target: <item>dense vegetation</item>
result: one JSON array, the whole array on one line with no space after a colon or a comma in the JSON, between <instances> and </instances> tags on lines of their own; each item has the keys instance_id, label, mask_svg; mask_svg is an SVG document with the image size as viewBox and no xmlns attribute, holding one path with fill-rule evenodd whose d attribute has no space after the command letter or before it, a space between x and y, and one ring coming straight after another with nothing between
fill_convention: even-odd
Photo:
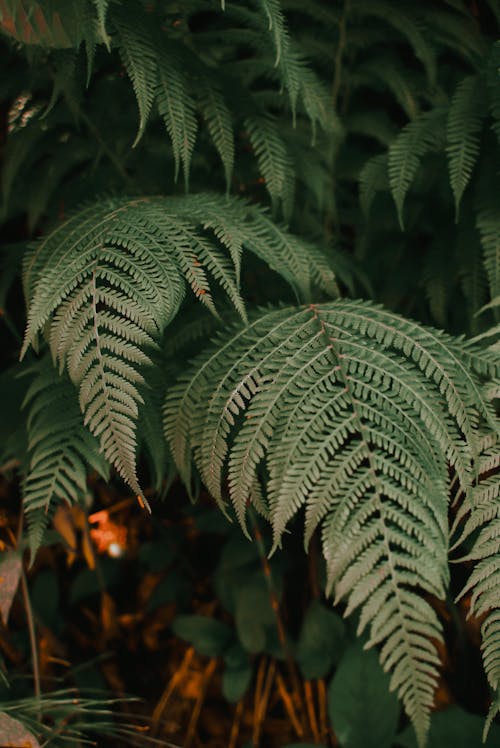
<instances>
[{"instance_id":1,"label":"dense vegetation","mask_svg":"<svg viewBox=\"0 0 500 748\"><path fill-rule=\"evenodd\" d=\"M307 0L183 0L1 0L1 342L3 347L1 472L3 501L0 594L3 657L0 726L6 746L82 745L87 736L142 744L229 745L339 745L343 748L470 745L495 745L500 736L500 515L498 442L500 263L500 3L496 0ZM215 691L229 720L225 734L217 736L218 718L205 718ZM176 716L173 693L195 701L190 715ZM147 697L139 707L127 700L126 692ZM109 653L121 646L129 653L120 660ZM25 679L30 659L34 681Z\"/></svg>"}]
</instances>

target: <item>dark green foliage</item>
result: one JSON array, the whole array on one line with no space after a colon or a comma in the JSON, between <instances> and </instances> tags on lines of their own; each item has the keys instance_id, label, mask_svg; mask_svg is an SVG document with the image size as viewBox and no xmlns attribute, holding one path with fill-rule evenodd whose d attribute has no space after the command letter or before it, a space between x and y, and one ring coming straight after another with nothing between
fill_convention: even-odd
<instances>
[{"instance_id":1,"label":"dark green foliage","mask_svg":"<svg viewBox=\"0 0 500 748\"><path fill-rule=\"evenodd\" d=\"M89 469L106 477L111 467L146 506L144 479L165 495L178 473L193 497L202 482L226 513L233 509L245 530L249 508L271 522L275 552L292 518L304 507L306 546L318 531L327 568L327 588L346 615L358 610L358 630L369 629L368 646L378 647L380 660L353 647L338 661L347 636L338 614L316 599L305 613L292 648L305 678L325 677L338 664L332 683L330 716L343 748L394 743L399 709L385 685L398 692L421 746L440 740L440 723L429 721L440 664L436 647L443 630L432 597L443 598L449 584L449 537L474 566L462 594L470 593L473 613L481 615L485 672L495 695L500 687L498 404L500 261L500 52L498 3L365 0L273 0L157 2L138 0L3 0L0 5L2 79L0 89L5 116L0 215L5 233L23 238L22 248L3 251L0 295L10 366L21 352L26 385L13 386L13 371L3 375L14 403L28 389L20 421L4 435L3 460L20 466L29 543L34 557L57 504L84 502ZM230 534L213 580L222 609L235 626L183 612L173 629L201 653L224 658L223 691L230 701L240 700L252 679L251 657L263 653L278 657L274 613L255 544ZM73 602L99 590L99 574L88 569L72 587ZM181 596L175 578L160 584L151 608ZM279 554L272 565L276 600L283 593ZM26 313L16 300L22 252ZM147 547L140 563L154 565L154 549ZM360 710L373 719L354 728ZM27 321L23 345L17 329ZM405 732L400 745L414 744ZM489 722L499 707L494 697Z\"/></svg>"},{"instance_id":2,"label":"dark green foliage","mask_svg":"<svg viewBox=\"0 0 500 748\"><path fill-rule=\"evenodd\" d=\"M331 682L329 690L329 712L333 727L344 748L390 748L396 735L399 713L399 706L397 700L388 690L388 678L381 668L374 653L365 654L359 645L355 645L346 651ZM360 712L365 716L362 720L356 718Z\"/></svg>"}]
</instances>

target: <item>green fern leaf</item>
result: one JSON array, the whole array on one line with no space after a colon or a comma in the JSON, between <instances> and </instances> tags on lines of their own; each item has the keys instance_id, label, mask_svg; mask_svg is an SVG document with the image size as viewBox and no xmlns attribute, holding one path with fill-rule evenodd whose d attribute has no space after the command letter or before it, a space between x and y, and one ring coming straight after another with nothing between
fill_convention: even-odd
<instances>
[{"instance_id":1,"label":"green fern leaf","mask_svg":"<svg viewBox=\"0 0 500 748\"><path fill-rule=\"evenodd\" d=\"M455 201L455 207L456 221L458 221L460 202L465 189L469 181L479 153L479 142L483 121L487 113L485 104L486 100L486 93L482 77L478 75L466 77L458 86L451 102L447 122L447 150L449 165L450 182Z\"/></svg>"},{"instance_id":2,"label":"green fern leaf","mask_svg":"<svg viewBox=\"0 0 500 748\"><path fill-rule=\"evenodd\" d=\"M487 64L486 79L489 96L489 108L494 121L492 128L496 135L498 141L500 144L500 41L497 41L492 47L490 55Z\"/></svg>"},{"instance_id":3,"label":"green fern leaf","mask_svg":"<svg viewBox=\"0 0 500 748\"><path fill-rule=\"evenodd\" d=\"M283 13L280 0L257 0L257 6L267 23L267 30L272 39L275 56L275 67L280 71L280 78L284 89L288 92L293 118L295 123L298 100L301 99L314 128L317 122L325 129L331 128L336 120L327 93L319 79L296 49L289 35L286 18Z\"/></svg>"},{"instance_id":4,"label":"green fern leaf","mask_svg":"<svg viewBox=\"0 0 500 748\"><path fill-rule=\"evenodd\" d=\"M244 320L245 312L238 285L239 264L242 247L259 255L294 285L299 297L306 298L313 284L328 290L333 282L333 274L319 252L310 254L306 245L282 232L258 209L242 202L208 195L183 198L148 198L108 200L96 206L90 206L56 229L33 248L25 261L24 284L29 306L27 328L22 355L35 340L42 328L46 329L53 358L79 387L81 408L90 431L99 439L103 453L134 492L142 497L135 466L137 420L142 399L139 389L144 380L140 368L150 363L149 354L164 329L176 315L188 284L197 298L216 314L212 278ZM232 237L232 222L237 230Z\"/></svg>"},{"instance_id":5,"label":"green fern leaf","mask_svg":"<svg viewBox=\"0 0 500 748\"><path fill-rule=\"evenodd\" d=\"M23 407L30 407L27 422L28 433L29 463L23 483L23 504L28 526L28 540L33 561L41 544L48 521L57 505L62 502L76 503L84 496L86 489L86 476L90 467L107 479L109 471L107 464L100 453L98 441L83 427L76 390L68 379L60 376L48 360L44 359L36 367L37 374L26 395Z\"/></svg>"},{"instance_id":6,"label":"green fern leaf","mask_svg":"<svg viewBox=\"0 0 500 748\"><path fill-rule=\"evenodd\" d=\"M497 207L489 210L484 210L479 213L477 217L477 225L480 232L484 253L484 264L488 276L491 296L494 299L500 292L500 211Z\"/></svg>"},{"instance_id":7,"label":"green fern leaf","mask_svg":"<svg viewBox=\"0 0 500 748\"><path fill-rule=\"evenodd\" d=\"M387 154L380 154L367 160L360 173L359 177L360 203L365 217L369 217L372 204L378 192L389 190L388 165L388 159Z\"/></svg>"},{"instance_id":8,"label":"green fern leaf","mask_svg":"<svg viewBox=\"0 0 500 748\"><path fill-rule=\"evenodd\" d=\"M293 209L294 193L294 173L290 158L287 152L286 145L280 134L279 121L268 117L253 117L245 119L245 126L248 132L251 143L257 157L259 167L275 209L281 204L285 219L290 217Z\"/></svg>"},{"instance_id":9,"label":"green fern leaf","mask_svg":"<svg viewBox=\"0 0 500 748\"><path fill-rule=\"evenodd\" d=\"M168 133L171 139L175 163L175 181L178 177L179 167L182 162L185 184L187 190L189 179L189 171L191 159L194 148L198 126L192 98L189 91L188 79L179 67L177 60L165 50L161 50L158 57L158 85L156 96L158 110L164 121Z\"/></svg>"},{"instance_id":10,"label":"green fern leaf","mask_svg":"<svg viewBox=\"0 0 500 748\"><path fill-rule=\"evenodd\" d=\"M199 101L202 114L207 124L209 132L220 156L224 169L227 189L229 192L234 164L234 138L231 113L220 89L211 79L206 76L200 81Z\"/></svg>"},{"instance_id":11,"label":"green fern leaf","mask_svg":"<svg viewBox=\"0 0 500 748\"><path fill-rule=\"evenodd\" d=\"M285 86L287 89L290 97L292 112L295 112L297 100L301 87L299 66L295 57L291 51L290 39L286 26L286 21L282 12L280 0L257 0L267 20L269 32L272 36L275 53L275 66L281 68Z\"/></svg>"},{"instance_id":12,"label":"green fern leaf","mask_svg":"<svg viewBox=\"0 0 500 748\"><path fill-rule=\"evenodd\" d=\"M106 29L106 18L110 2L110 0L93 0L97 13L98 23L99 32L103 42L104 42L109 50L111 41Z\"/></svg>"},{"instance_id":13,"label":"green fern leaf","mask_svg":"<svg viewBox=\"0 0 500 748\"><path fill-rule=\"evenodd\" d=\"M500 605L500 583L498 579L498 573L500 554L500 482L499 478L500 460L499 439L492 435L486 435L482 441L482 447L478 470L480 477L471 501L466 500L460 508L455 524L456 526L465 513L469 515L456 546L472 535L477 534L472 551L463 560L474 561L476 565L459 598L472 591L470 614L484 619L481 628L483 662L490 687L496 694L500 686ZM485 735L493 718L498 710L498 696L493 702L485 727Z\"/></svg>"},{"instance_id":14,"label":"green fern leaf","mask_svg":"<svg viewBox=\"0 0 500 748\"><path fill-rule=\"evenodd\" d=\"M152 29L144 21L142 9L138 4L128 2L126 8L122 3L113 14L114 27L116 32L116 42L122 59L133 86L139 110L140 118L139 128L133 146L137 145L143 134L154 102L157 80L157 66L156 62L157 52L153 43ZM136 22L141 17L141 23Z\"/></svg>"},{"instance_id":15,"label":"green fern leaf","mask_svg":"<svg viewBox=\"0 0 500 748\"><path fill-rule=\"evenodd\" d=\"M260 314L245 328L219 338L214 345L202 354L167 397L164 429L180 472L189 477L191 453L206 486L222 506L226 470L230 497L242 526L258 473L267 474L267 502L276 548L291 517L305 505L306 543L320 524L330 586L338 599L347 599L347 613L360 608L360 631L370 625L370 646L382 644L380 657L415 726L420 745L424 744L440 661L433 640L441 638L440 624L430 605L418 593L418 589L442 598L447 580L447 525L448 463L454 466L461 488L469 496L474 490L474 460L477 449L479 419L497 426L474 373L492 371L487 359L470 346L363 302L343 301Z\"/></svg>"},{"instance_id":16,"label":"green fern leaf","mask_svg":"<svg viewBox=\"0 0 500 748\"><path fill-rule=\"evenodd\" d=\"M402 67L399 60L392 56L383 56L379 55L376 66L371 62L362 64L352 75L352 87L369 86L391 92L402 109L411 121L419 114L419 98L422 94L423 86L421 81L410 71Z\"/></svg>"},{"instance_id":17,"label":"green fern leaf","mask_svg":"<svg viewBox=\"0 0 500 748\"><path fill-rule=\"evenodd\" d=\"M372 17L380 19L397 30L401 35L405 37L411 46L416 57L421 61L425 68L429 84L434 86L436 75L436 55L434 50L429 44L425 36L425 32L414 13L408 13L404 6L400 8L388 3L379 0L375 3L368 0L353 0L351 7L351 12L353 16L357 14L367 24L366 19Z\"/></svg>"},{"instance_id":18,"label":"green fern leaf","mask_svg":"<svg viewBox=\"0 0 500 748\"><path fill-rule=\"evenodd\" d=\"M445 111L443 108L437 108L422 114L403 128L390 147L388 166L391 191L396 205L400 227L404 229L403 212L405 198L419 167L421 159L429 152L439 148L443 139Z\"/></svg>"}]
</instances>

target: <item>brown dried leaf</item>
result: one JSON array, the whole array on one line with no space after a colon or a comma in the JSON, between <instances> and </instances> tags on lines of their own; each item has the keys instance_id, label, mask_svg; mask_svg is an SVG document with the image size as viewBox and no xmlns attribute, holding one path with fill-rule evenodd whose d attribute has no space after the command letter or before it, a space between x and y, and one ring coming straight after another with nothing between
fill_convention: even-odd
<instances>
[{"instance_id":1,"label":"brown dried leaf","mask_svg":"<svg viewBox=\"0 0 500 748\"><path fill-rule=\"evenodd\" d=\"M14 597L15 596L22 572L22 559L20 554L16 551L4 551L0 557L0 614L6 626Z\"/></svg>"},{"instance_id":2,"label":"brown dried leaf","mask_svg":"<svg viewBox=\"0 0 500 748\"><path fill-rule=\"evenodd\" d=\"M0 712L0 748L41 748L38 740L26 729L22 723L3 712Z\"/></svg>"}]
</instances>

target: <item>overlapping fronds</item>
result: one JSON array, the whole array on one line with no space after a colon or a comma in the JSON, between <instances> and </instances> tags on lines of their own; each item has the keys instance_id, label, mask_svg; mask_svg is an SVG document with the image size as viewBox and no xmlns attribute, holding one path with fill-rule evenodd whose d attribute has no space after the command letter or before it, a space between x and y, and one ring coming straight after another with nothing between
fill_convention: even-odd
<instances>
[{"instance_id":1,"label":"overlapping fronds","mask_svg":"<svg viewBox=\"0 0 500 748\"><path fill-rule=\"evenodd\" d=\"M99 443L90 432L83 428L76 390L66 376L60 377L47 357L37 365L35 378L26 395L24 407L29 408L27 421L29 460L23 486L23 503L28 525L28 537L32 560L42 542L45 529L56 505L63 501L74 503L83 498L86 490L86 479L89 468L95 470L104 477L108 476L107 464L99 450Z\"/></svg>"},{"instance_id":2,"label":"overlapping fronds","mask_svg":"<svg viewBox=\"0 0 500 748\"><path fill-rule=\"evenodd\" d=\"M239 288L241 254L244 248L255 253L292 284L299 298L308 298L314 284L328 293L335 291L333 274L321 253L277 228L262 211L241 201L210 195L198 195L184 198L162 198L112 199L90 206L62 224L36 245L26 257L24 279L28 310L28 320L23 352L35 342L41 330L45 329L53 359L79 387L81 408L90 431L99 439L103 453L136 494L141 495L135 465L137 417L142 399L139 389L143 379L140 368L150 362L150 353L167 324L175 317L188 285L199 300L217 314L213 293L217 286L244 320L245 312Z\"/></svg>"},{"instance_id":3,"label":"overlapping fronds","mask_svg":"<svg viewBox=\"0 0 500 748\"><path fill-rule=\"evenodd\" d=\"M92 67L96 45L105 43L110 53L117 52L132 86L139 111L139 125L134 145L143 137L148 121L160 114L170 139L176 180L181 166L187 186L200 120L204 121L223 165L227 188L231 185L234 163L234 142L238 127L244 128L245 114L260 112L263 123L280 113L295 123L299 117L310 122L310 141L318 126L326 132L335 120L327 89L294 44L279 0L249 0L240 7L231 3L223 10L219 3L210 3L211 22L208 29L191 29L192 18L208 9L200 2L185 3L177 8L146 7L138 0L130 0L126 3L114 3L92 0L66 4L55 0L54 12L41 11L36 0L32 0L30 15L34 23L41 23L47 34L35 40L46 47L77 47L85 40L89 71ZM273 200L280 199L289 213L294 180L293 171L287 163L285 184L283 180L284 158L269 159L268 152L271 141L281 143L278 129L267 126L258 136L254 130L253 141L264 181ZM66 26L79 30L75 37L57 45L50 34ZM240 35L250 54L242 62L238 40ZM23 1L11 2L18 15L24 19ZM78 20L74 19L73 4L79 8ZM243 99L247 99L245 110L239 111Z\"/></svg>"},{"instance_id":4,"label":"overlapping fronds","mask_svg":"<svg viewBox=\"0 0 500 748\"><path fill-rule=\"evenodd\" d=\"M476 487L471 501L465 501L458 516L459 520L466 512L468 516L460 536L460 541L477 534L472 550L464 559L475 561L475 567L460 597L471 591L471 601L470 614L484 619L481 627L483 662L489 684L494 693L494 698L486 725L485 733L499 709L500 669L500 582L499 578L500 558L500 440L492 434L483 438L478 470L480 478Z\"/></svg>"},{"instance_id":5,"label":"overlapping fronds","mask_svg":"<svg viewBox=\"0 0 500 748\"><path fill-rule=\"evenodd\" d=\"M204 483L223 506L227 479L230 500L243 526L256 482L265 482L267 507L277 547L289 520L304 506L306 544L320 525L330 590L347 602L347 613L360 609L360 631L370 626L369 645L381 645L380 657L412 720L423 746L440 662L433 641L442 637L438 618L421 592L443 597L448 577L447 554L447 505L450 464L454 469L461 489L469 499L475 490L474 462L479 450L480 424L496 429L493 413L482 392L479 379L495 368L477 348L363 302L342 301L260 313L247 326L221 338L197 359L166 399L165 430L176 463L186 482L190 480L191 454Z\"/></svg>"}]
</instances>

